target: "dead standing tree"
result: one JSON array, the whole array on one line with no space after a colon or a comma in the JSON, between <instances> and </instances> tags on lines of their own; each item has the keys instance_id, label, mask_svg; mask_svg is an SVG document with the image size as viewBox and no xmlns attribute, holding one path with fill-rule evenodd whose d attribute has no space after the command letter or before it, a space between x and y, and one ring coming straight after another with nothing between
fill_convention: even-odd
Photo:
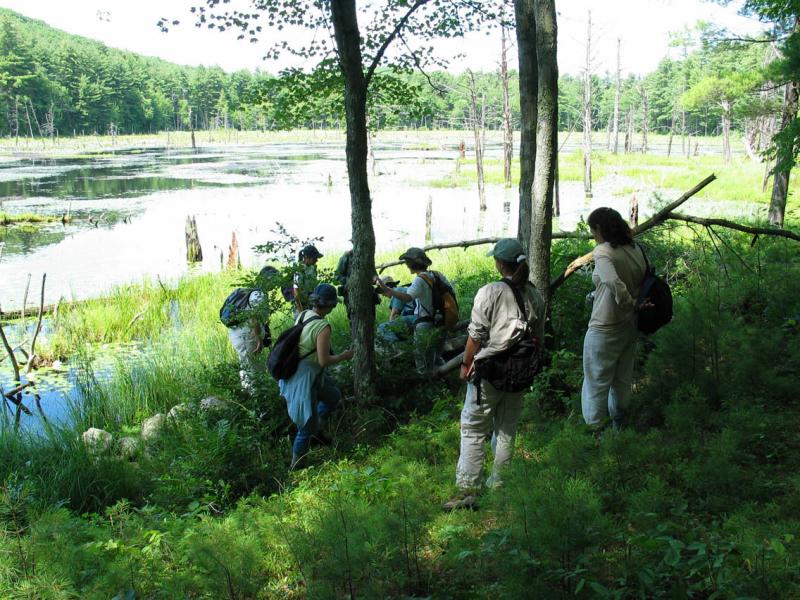
<instances>
[{"instance_id":1,"label":"dead standing tree","mask_svg":"<svg viewBox=\"0 0 800 600\"><path fill-rule=\"evenodd\" d=\"M469 108L469 117L470 125L473 131L475 143L475 152L477 183L479 202L479 208L481 212L485 212L487 207L486 202L484 167L485 127L485 118L486 108L485 95L481 95L480 106L474 73L468 69L467 74L468 87L470 103Z\"/></svg>"},{"instance_id":2,"label":"dead standing tree","mask_svg":"<svg viewBox=\"0 0 800 600\"><path fill-rule=\"evenodd\" d=\"M619 132L620 110L621 76L621 39L617 38L617 56L615 78L615 88L613 114L612 134L613 140L613 153L617 155L619 144Z\"/></svg>"},{"instance_id":3,"label":"dead standing tree","mask_svg":"<svg viewBox=\"0 0 800 600\"><path fill-rule=\"evenodd\" d=\"M592 149L592 115L591 96L592 92L591 69L591 36L592 30L591 11L588 11L585 61L583 77L583 137L584 169L584 189L586 198L592 198L592 192L591 155Z\"/></svg>"},{"instance_id":4,"label":"dead standing tree","mask_svg":"<svg viewBox=\"0 0 800 600\"><path fill-rule=\"evenodd\" d=\"M505 187L511 187L512 181L513 139L513 130L511 104L509 86L509 74L507 56L508 47L507 38L507 23L501 22L501 51L500 74L503 96L502 114L503 120L503 155L504 161L503 168Z\"/></svg>"}]
</instances>

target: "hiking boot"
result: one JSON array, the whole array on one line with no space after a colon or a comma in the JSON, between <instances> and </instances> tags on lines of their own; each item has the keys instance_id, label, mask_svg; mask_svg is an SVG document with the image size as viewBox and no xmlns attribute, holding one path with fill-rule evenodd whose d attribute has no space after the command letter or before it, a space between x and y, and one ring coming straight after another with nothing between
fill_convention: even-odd
<instances>
[{"instance_id":1,"label":"hiking boot","mask_svg":"<svg viewBox=\"0 0 800 600\"><path fill-rule=\"evenodd\" d=\"M478 497L475 492L467 490L463 490L442 505L443 510L447 512L463 509L476 510Z\"/></svg>"}]
</instances>

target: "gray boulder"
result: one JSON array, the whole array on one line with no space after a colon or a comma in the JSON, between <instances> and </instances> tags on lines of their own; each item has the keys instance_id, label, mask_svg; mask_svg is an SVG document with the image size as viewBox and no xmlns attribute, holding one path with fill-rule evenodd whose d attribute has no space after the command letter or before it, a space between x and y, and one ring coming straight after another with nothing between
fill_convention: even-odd
<instances>
[{"instance_id":1,"label":"gray boulder","mask_svg":"<svg viewBox=\"0 0 800 600\"><path fill-rule=\"evenodd\" d=\"M200 409L204 411L211 412L221 411L226 409L231 405L228 401L212 396L200 400Z\"/></svg>"},{"instance_id":2,"label":"gray boulder","mask_svg":"<svg viewBox=\"0 0 800 600\"><path fill-rule=\"evenodd\" d=\"M146 442L154 440L158 438L163 428L166 421L165 415L161 413L157 413L143 422L140 436Z\"/></svg>"},{"instance_id":3,"label":"gray boulder","mask_svg":"<svg viewBox=\"0 0 800 600\"><path fill-rule=\"evenodd\" d=\"M104 430L96 428L90 428L81 434L83 442L91 453L101 453L107 451L111 445L113 440L113 435Z\"/></svg>"},{"instance_id":4,"label":"gray boulder","mask_svg":"<svg viewBox=\"0 0 800 600\"><path fill-rule=\"evenodd\" d=\"M139 450L139 439L132 437L123 437L118 440L117 444L120 456L131 461L135 457Z\"/></svg>"}]
</instances>

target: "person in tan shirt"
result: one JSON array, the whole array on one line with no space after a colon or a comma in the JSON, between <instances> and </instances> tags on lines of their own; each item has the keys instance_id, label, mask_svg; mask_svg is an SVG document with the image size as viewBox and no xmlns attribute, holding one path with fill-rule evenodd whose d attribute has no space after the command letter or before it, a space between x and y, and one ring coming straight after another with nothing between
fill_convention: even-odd
<instances>
[{"instance_id":1,"label":"person in tan shirt","mask_svg":"<svg viewBox=\"0 0 800 600\"><path fill-rule=\"evenodd\" d=\"M518 391L503 391L488 381L475 377L476 363L511 350L537 327L544 317L544 301L540 293L529 281L529 267L522 246L516 239L507 238L499 241L487 255L495 258L495 267L504 280L487 284L478 290L474 300L460 376L469 381L461 417L461 441L460 454L456 470L456 484L460 492L442 505L446 511L475 507L483 476L486 443L490 438L494 457L492 472L486 484L490 488L501 484L502 469L510 462L525 389Z\"/></svg>"},{"instance_id":2,"label":"person in tan shirt","mask_svg":"<svg viewBox=\"0 0 800 600\"><path fill-rule=\"evenodd\" d=\"M621 426L632 382L636 340L638 336L635 318L636 299L647 268L642 250L634 243L630 228L618 212L603 206L590 213L587 222L597 244L593 252L595 266L592 278L595 287L592 311L584 342L583 355L584 377L581 396L583 417L586 423L593 428L602 429L610 417L612 426L617 428Z\"/></svg>"}]
</instances>

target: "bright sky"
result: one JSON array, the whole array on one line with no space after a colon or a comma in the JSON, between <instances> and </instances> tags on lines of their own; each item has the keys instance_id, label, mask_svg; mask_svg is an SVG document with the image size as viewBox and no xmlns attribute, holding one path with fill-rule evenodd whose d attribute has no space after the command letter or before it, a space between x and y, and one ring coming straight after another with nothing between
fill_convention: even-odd
<instances>
[{"instance_id":1,"label":"bright sky","mask_svg":"<svg viewBox=\"0 0 800 600\"><path fill-rule=\"evenodd\" d=\"M110 46L158 57L175 63L193 65L220 65L224 70L257 69L273 72L288 64L262 61L268 42L253 44L235 39L236 34L194 28L189 6L205 3L201 0L28 0L0 0L0 5L69 32L99 40ZM727 7L701 0L557 0L559 36L558 60L561 73L579 74L585 59L585 43L588 9L592 10L593 32L593 70L597 72L614 71L616 58L616 38L622 38L622 73L642 74L651 71L669 51L668 34L694 25L701 20L727 27L740 34L751 34L761 29L759 24L736 14L737 0ZM463 53L465 58L452 61L450 71L458 72L470 67L476 70L490 70L496 67L500 50L499 35L476 34L468 39L439 42L442 53L453 55ZM160 17L179 18L182 24L163 35L155 25Z\"/></svg>"}]
</instances>

